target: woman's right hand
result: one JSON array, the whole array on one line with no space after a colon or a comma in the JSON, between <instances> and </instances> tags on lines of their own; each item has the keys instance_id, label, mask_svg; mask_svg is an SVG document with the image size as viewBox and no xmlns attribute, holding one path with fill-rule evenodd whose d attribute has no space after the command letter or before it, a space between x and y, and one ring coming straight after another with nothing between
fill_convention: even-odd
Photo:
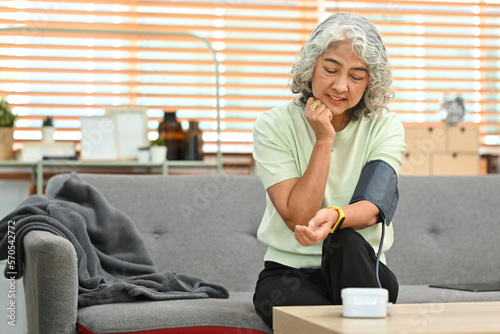
<instances>
[{"instance_id":1,"label":"woman's right hand","mask_svg":"<svg viewBox=\"0 0 500 334\"><path fill-rule=\"evenodd\" d=\"M316 136L316 141L324 141L322 140L333 142L336 133L334 128L331 122L333 116L330 110L318 99L312 97L307 100L306 107L304 113L306 119L314 131ZM318 104L317 108L313 112L310 108L314 101Z\"/></svg>"},{"instance_id":2,"label":"woman's right hand","mask_svg":"<svg viewBox=\"0 0 500 334\"><path fill-rule=\"evenodd\" d=\"M336 222L338 218L338 213L336 210L326 209L320 209L317 213L308 223L307 225L297 225L295 228L295 238L298 242L304 246L310 246L318 243L322 241L327 237L334 222Z\"/></svg>"}]
</instances>

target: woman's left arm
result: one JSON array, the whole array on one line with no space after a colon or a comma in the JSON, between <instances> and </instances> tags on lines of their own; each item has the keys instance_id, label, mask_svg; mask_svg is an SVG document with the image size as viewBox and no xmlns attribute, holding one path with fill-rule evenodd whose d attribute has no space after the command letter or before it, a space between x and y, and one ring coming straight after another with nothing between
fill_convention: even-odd
<instances>
[{"instance_id":1,"label":"woman's left arm","mask_svg":"<svg viewBox=\"0 0 500 334\"><path fill-rule=\"evenodd\" d=\"M295 231L295 237L298 242L305 246L313 245L325 239L333 226L338 219L339 215L337 210L331 209L322 209L309 221L308 225L296 226ZM379 209L371 202L364 200L341 207L345 215L345 219L341 227L342 228L362 229L374 225L379 219Z\"/></svg>"}]
</instances>

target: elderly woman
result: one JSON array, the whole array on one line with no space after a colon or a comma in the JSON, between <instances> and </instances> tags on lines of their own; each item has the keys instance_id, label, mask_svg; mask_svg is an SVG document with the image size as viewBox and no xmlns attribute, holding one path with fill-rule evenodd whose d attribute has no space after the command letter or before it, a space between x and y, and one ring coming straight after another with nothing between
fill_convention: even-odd
<instances>
[{"instance_id":1,"label":"elderly woman","mask_svg":"<svg viewBox=\"0 0 500 334\"><path fill-rule=\"evenodd\" d=\"M260 176L267 192L267 206L258 233L258 238L268 246L264 267L259 276L254 296L255 309L261 318L272 326L272 306L342 304L340 291L347 287L383 287L389 291L389 301L396 302L399 285L395 276L384 263L383 253L391 247L393 240L392 220L398 201L397 174L402 164L401 157L404 151L404 128L395 114L388 112L388 104L393 95L391 73L388 57L379 32L367 19L353 14L339 13L329 17L317 27L303 47L293 67L291 88L294 93L300 94L298 99L261 114L254 126L254 156ZM380 242L385 231L385 241L379 253ZM377 254L381 257L382 262L378 267Z\"/></svg>"}]
</instances>

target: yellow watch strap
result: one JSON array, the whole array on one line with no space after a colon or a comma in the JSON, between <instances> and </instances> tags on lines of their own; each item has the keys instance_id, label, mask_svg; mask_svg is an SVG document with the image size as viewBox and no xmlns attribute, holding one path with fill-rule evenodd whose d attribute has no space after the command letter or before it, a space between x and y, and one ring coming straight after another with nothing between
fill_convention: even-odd
<instances>
[{"instance_id":1,"label":"yellow watch strap","mask_svg":"<svg viewBox=\"0 0 500 334\"><path fill-rule=\"evenodd\" d=\"M342 208L337 206L330 206L326 208L329 209L333 209L338 211L339 216L337 220L333 226L330 231L330 233L334 233L336 230L340 228L345 219L345 215Z\"/></svg>"}]
</instances>

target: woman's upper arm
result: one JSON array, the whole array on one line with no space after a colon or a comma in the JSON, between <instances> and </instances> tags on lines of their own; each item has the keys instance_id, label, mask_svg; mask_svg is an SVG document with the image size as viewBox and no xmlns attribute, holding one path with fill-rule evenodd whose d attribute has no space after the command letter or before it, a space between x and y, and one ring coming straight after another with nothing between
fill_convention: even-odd
<instances>
[{"instance_id":1,"label":"woman's upper arm","mask_svg":"<svg viewBox=\"0 0 500 334\"><path fill-rule=\"evenodd\" d=\"M399 170L402 164L402 156L406 147L405 141L404 128L401 122L395 114L391 113L387 120L383 128L374 140L374 148L370 154L368 161L378 160L382 160L388 163L398 173Z\"/></svg>"},{"instance_id":2,"label":"woman's upper arm","mask_svg":"<svg viewBox=\"0 0 500 334\"><path fill-rule=\"evenodd\" d=\"M273 185L268 188L267 192L272 203L275 208L288 226L292 229L292 224L289 224L292 218L289 212L288 204L290 196L295 186L298 182L300 178L292 178L280 182Z\"/></svg>"}]
</instances>

